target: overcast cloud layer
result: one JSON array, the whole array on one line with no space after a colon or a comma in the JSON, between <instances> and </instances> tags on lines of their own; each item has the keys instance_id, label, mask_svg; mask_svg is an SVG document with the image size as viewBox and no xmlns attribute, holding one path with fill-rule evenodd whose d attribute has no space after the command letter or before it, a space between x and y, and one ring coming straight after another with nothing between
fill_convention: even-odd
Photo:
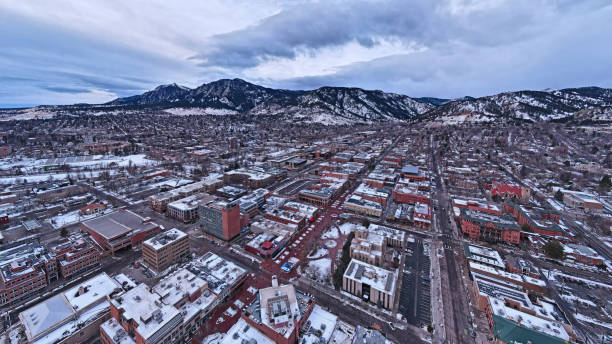
<instances>
[{"instance_id":1,"label":"overcast cloud layer","mask_svg":"<svg viewBox=\"0 0 612 344\"><path fill-rule=\"evenodd\" d=\"M466 95L479 96L514 90L591 86L612 87L612 47L609 43L612 30L612 3L607 0L485 0L277 1L240 0L236 1L134 1L104 0L96 1L40 0L22 1L0 0L0 106L40 104L101 103L118 97L141 93L160 84L175 82L192 87L221 78L238 78L274 88L311 89L326 85L360 87L417 96L452 98Z\"/></svg>"}]
</instances>

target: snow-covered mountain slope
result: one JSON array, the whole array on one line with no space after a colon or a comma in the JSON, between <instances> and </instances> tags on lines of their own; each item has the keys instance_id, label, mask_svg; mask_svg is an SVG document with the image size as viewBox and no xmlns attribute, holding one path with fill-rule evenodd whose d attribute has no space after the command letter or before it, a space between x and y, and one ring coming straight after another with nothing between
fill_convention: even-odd
<instances>
[{"instance_id":1,"label":"snow-covered mountain slope","mask_svg":"<svg viewBox=\"0 0 612 344\"><path fill-rule=\"evenodd\" d=\"M322 87L314 90L304 91L273 89L253 84L240 79L221 79L192 89L175 84L163 85L140 95L117 99L105 104L80 104L61 106L41 106L28 109L0 109L0 120L21 120L50 118L56 115L68 115L72 116L110 114L121 115L137 115L141 113L157 113L171 116L188 115L208 115L275 116L275 120L332 125L346 125L387 121L422 121L440 125L449 125L467 122L486 122L509 123L548 121L560 121L572 123L596 123L609 122L612 105L612 89L594 87L572 88L556 90L507 92L479 98L467 97L451 100L430 97L414 98L403 95L379 91L345 87Z\"/></svg>"},{"instance_id":2,"label":"snow-covered mountain slope","mask_svg":"<svg viewBox=\"0 0 612 344\"><path fill-rule=\"evenodd\" d=\"M555 120L568 117L581 110L604 106L612 106L612 90L594 87L587 87L548 91L528 91L508 92L480 98L466 98L449 102L438 107L421 116L421 119L442 124L452 124L464 122L533 122Z\"/></svg>"},{"instance_id":3,"label":"snow-covered mountain slope","mask_svg":"<svg viewBox=\"0 0 612 344\"><path fill-rule=\"evenodd\" d=\"M162 86L138 96L116 99L106 105L139 106L168 106L180 108L197 107L220 112L238 113L254 115L282 115L288 120L298 119L303 121L347 124L351 122L370 122L411 119L432 109L434 105L424 102L420 102L404 95L365 90L357 88L333 87L324 87L310 91L297 91L273 89L252 84L240 79L222 79L193 89L177 88L177 85Z\"/></svg>"}]
</instances>

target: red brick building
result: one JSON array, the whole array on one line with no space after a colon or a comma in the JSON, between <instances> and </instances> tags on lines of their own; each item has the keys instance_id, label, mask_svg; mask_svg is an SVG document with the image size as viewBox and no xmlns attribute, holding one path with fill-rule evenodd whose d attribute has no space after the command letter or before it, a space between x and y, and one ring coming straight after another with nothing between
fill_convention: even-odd
<instances>
[{"instance_id":1,"label":"red brick building","mask_svg":"<svg viewBox=\"0 0 612 344\"><path fill-rule=\"evenodd\" d=\"M499 216L475 211L466 209L461 209L461 229L463 233L473 239L481 239L490 242L504 242L518 245L520 242L520 228L514 219L504 216Z\"/></svg>"},{"instance_id":2,"label":"red brick building","mask_svg":"<svg viewBox=\"0 0 612 344\"><path fill-rule=\"evenodd\" d=\"M417 188L409 187L405 185L397 183L393 191L393 199L395 203L401 203L414 204L419 203L430 204L430 198L429 194L421 191Z\"/></svg>"},{"instance_id":3,"label":"red brick building","mask_svg":"<svg viewBox=\"0 0 612 344\"><path fill-rule=\"evenodd\" d=\"M94 269L100 266L100 260L101 252L91 244L83 239L80 239L56 246L53 250L56 257L61 275L65 279L70 279L81 274Z\"/></svg>"},{"instance_id":4,"label":"red brick building","mask_svg":"<svg viewBox=\"0 0 612 344\"><path fill-rule=\"evenodd\" d=\"M531 193L530 189L517 184L511 184L505 183L493 182L490 192L492 196L499 196L505 199L514 199L518 200L525 201L529 200Z\"/></svg>"},{"instance_id":5,"label":"red brick building","mask_svg":"<svg viewBox=\"0 0 612 344\"><path fill-rule=\"evenodd\" d=\"M17 304L37 296L47 286L48 282L57 279L57 264L54 255L47 253L44 248L34 243L27 243L4 250L0 252L0 306L11 305Z\"/></svg>"},{"instance_id":6,"label":"red brick building","mask_svg":"<svg viewBox=\"0 0 612 344\"><path fill-rule=\"evenodd\" d=\"M205 232L223 240L229 240L240 234L241 228L248 223L248 214L241 214L239 204L235 202L214 201L209 203L200 205L199 210L199 221L201 229Z\"/></svg>"},{"instance_id":7,"label":"red brick building","mask_svg":"<svg viewBox=\"0 0 612 344\"><path fill-rule=\"evenodd\" d=\"M512 214L520 226L527 226L530 232L553 237L563 236L564 237L570 237L569 233L564 230L560 225L561 214L555 210L533 207L529 207L517 204L508 200L503 206L504 212Z\"/></svg>"},{"instance_id":8,"label":"red brick building","mask_svg":"<svg viewBox=\"0 0 612 344\"><path fill-rule=\"evenodd\" d=\"M94 241L105 251L109 251L112 253L124 248L128 248L139 244L147 238L159 232L162 228L157 224L152 222L150 218L144 218L129 210L123 209L92 219L81 222L81 231L89 233Z\"/></svg>"}]
</instances>

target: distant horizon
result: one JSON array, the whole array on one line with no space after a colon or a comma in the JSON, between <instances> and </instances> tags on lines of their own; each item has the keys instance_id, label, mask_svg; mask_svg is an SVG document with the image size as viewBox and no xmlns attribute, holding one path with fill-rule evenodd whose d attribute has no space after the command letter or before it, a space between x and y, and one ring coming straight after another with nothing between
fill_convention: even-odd
<instances>
[{"instance_id":1,"label":"distant horizon","mask_svg":"<svg viewBox=\"0 0 612 344\"><path fill-rule=\"evenodd\" d=\"M192 88L210 80L240 78L256 84L278 89L315 89L322 86L339 86L381 90L416 97L460 98L467 95L477 97L517 90L559 89L584 85L612 86L612 74L608 67L612 57L612 46L605 44L612 29L612 2L601 0L567 1L528 0L502 1L472 0L337 0L314 2L309 0L251 1L168 1L124 2L59 0L55 2L34 0L25 2L0 2L0 43L4 48L0 53L0 107L79 104L100 104L122 97L139 94L158 85L176 82Z\"/></svg>"}]
</instances>

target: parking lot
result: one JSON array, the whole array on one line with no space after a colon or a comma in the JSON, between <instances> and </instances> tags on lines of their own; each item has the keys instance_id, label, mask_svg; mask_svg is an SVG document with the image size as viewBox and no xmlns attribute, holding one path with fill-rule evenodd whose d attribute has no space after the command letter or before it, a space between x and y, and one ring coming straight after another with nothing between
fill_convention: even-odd
<instances>
[{"instance_id":1,"label":"parking lot","mask_svg":"<svg viewBox=\"0 0 612 344\"><path fill-rule=\"evenodd\" d=\"M404 270L402 278L402 287L400 291L399 311L406 319L411 324L417 326L427 325L431 324L431 302L429 273L430 271L430 262L428 248L423 244L422 239L417 239L413 242L409 242L405 253L406 257L404 265Z\"/></svg>"}]
</instances>

